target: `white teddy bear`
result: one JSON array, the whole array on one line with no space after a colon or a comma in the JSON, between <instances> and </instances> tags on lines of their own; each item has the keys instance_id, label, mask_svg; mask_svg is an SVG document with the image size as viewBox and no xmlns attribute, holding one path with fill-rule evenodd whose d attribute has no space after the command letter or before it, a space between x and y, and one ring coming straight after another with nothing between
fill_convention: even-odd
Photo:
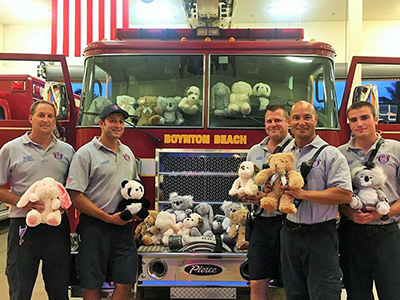
<instances>
[{"instance_id":1,"label":"white teddy bear","mask_svg":"<svg viewBox=\"0 0 400 300\"><path fill-rule=\"evenodd\" d=\"M238 172L239 177L235 180L229 192L229 196L236 196L241 197L245 195L253 196L257 195L258 189L257 185L255 185L253 179L253 175L259 171L258 167L253 163L249 161L245 161L240 164Z\"/></svg>"},{"instance_id":2,"label":"white teddy bear","mask_svg":"<svg viewBox=\"0 0 400 300\"><path fill-rule=\"evenodd\" d=\"M381 168L375 167L371 169L367 169L364 166L356 168L352 171L353 179L353 183L356 188L353 194L352 199L350 203L350 207L354 209L361 209L367 206L376 207L376 212L382 215L385 215L389 213L390 207L387 197L383 191L382 188L387 177Z\"/></svg>"},{"instance_id":3,"label":"white teddy bear","mask_svg":"<svg viewBox=\"0 0 400 300\"><path fill-rule=\"evenodd\" d=\"M196 236L201 236L201 232L200 231L202 227L203 223L203 219L201 217L198 213L191 213L189 217L185 218L182 222L180 222L177 224L180 229L177 235Z\"/></svg>"},{"instance_id":4,"label":"white teddy bear","mask_svg":"<svg viewBox=\"0 0 400 300\"><path fill-rule=\"evenodd\" d=\"M130 116L134 116L135 114L135 110L134 106L136 103L136 99L133 97L126 95L120 95L116 97L116 99L117 105L127 112Z\"/></svg>"},{"instance_id":5,"label":"white teddy bear","mask_svg":"<svg viewBox=\"0 0 400 300\"><path fill-rule=\"evenodd\" d=\"M100 97L95 98L92 102L89 109L88 108L87 120L91 123L86 125L97 125L100 119L99 116L100 112L102 111L104 107L112 104L112 102L108 99L100 96Z\"/></svg>"},{"instance_id":6,"label":"white teddy bear","mask_svg":"<svg viewBox=\"0 0 400 300\"><path fill-rule=\"evenodd\" d=\"M196 86L189 86L185 91L185 97L180 101L179 106L179 107L184 113L192 115L199 111L201 104L202 106L202 101L200 98L200 89Z\"/></svg>"},{"instance_id":7,"label":"white teddy bear","mask_svg":"<svg viewBox=\"0 0 400 300\"><path fill-rule=\"evenodd\" d=\"M253 95L256 96L259 101L259 109L260 111L265 110L269 103L270 102L269 97L271 93L271 89L269 85L264 83L257 83L253 88Z\"/></svg>"},{"instance_id":8,"label":"white teddy bear","mask_svg":"<svg viewBox=\"0 0 400 300\"><path fill-rule=\"evenodd\" d=\"M179 231L179 227L177 226L176 221L175 215L169 213L165 211L161 211L158 215L155 222L155 227L160 231L158 231L151 237L153 245L154 244L159 244L161 243L167 246L168 242L169 236L173 235L177 235Z\"/></svg>"},{"instance_id":9,"label":"white teddy bear","mask_svg":"<svg viewBox=\"0 0 400 300\"><path fill-rule=\"evenodd\" d=\"M26 192L20 198L16 205L19 208L25 207L29 202L35 202L42 201L45 205L44 211L41 213L34 209L29 211L26 216L26 222L28 226L33 227L43 223L53 226L58 226L61 222L61 210L66 210L72 205L70 198L63 185L52 178L46 177L30 186Z\"/></svg>"},{"instance_id":10,"label":"white teddy bear","mask_svg":"<svg viewBox=\"0 0 400 300\"><path fill-rule=\"evenodd\" d=\"M229 106L231 92L229 87L223 83L222 82L218 82L212 87L211 94L211 110L215 111L214 112L214 115L217 116L226 115L228 112L228 104Z\"/></svg>"},{"instance_id":11,"label":"white teddy bear","mask_svg":"<svg viewBox=\"0 0 400 300\"><path fill-rule=\"evenodd\" d=\"M232 93L230 96L230 103L228 106L228 110L229 114L235 114L240 111L243 115L247 115L250 114L251 110L250 101L250 97L252 94L252 90L251 85L246 82L242 81L238 81L240 82L235 82L232 86Z\"/></svg>"}]
</instances>

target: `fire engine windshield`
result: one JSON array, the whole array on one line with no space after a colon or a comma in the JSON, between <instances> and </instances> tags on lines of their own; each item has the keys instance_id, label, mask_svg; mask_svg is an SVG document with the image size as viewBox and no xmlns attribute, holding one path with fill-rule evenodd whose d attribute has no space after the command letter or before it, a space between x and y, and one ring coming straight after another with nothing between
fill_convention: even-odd
<instances>
[{"instance_id":1,"label":"fire engine windshield","mask_svg":"<svg viewBox=\"0 0 400 300\"><path fill-rule=\"evenodd\" d=\"M124 55L90 56L86 61L79 122L83 127L97 125L99 112L105 105L116 103L128 112L131 116L129 120L137 126L158 126L199 128L203 127L216 128L263 128L266 105L280 104L288 110L296 101L306 100L314 104L318 117L318 128L338 128L338 115L334 85L333 62L328 58L304 56L224 54L146 54Z\"/></svg>"}]
</instances>

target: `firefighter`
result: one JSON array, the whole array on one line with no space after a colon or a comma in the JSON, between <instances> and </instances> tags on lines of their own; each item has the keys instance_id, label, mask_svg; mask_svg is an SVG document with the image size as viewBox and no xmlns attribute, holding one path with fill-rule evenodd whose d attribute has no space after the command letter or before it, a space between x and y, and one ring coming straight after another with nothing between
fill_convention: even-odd
<instances>
[{"instance_id":1,"label":"firefighter","mask_svg":"<svg viewBox=\"0 0 400 300\"><path fill-rule=\"evenodd\" d=\"M286 193L302 200L297 209L296 213L287 215L281 233L281 257L283 278L287 300L300 299L339 300L341 293L341 282L342 272L339 265L338 248L338 235L336 229L336 218L338 214L338 204L350 203L352 195L351 181L349 168L344 157L337 148L330 146L325 147L315 159L314 155L326 142L316 135L315 129L318 119L314 106L310 103L305 101L299 101L292 106L289 118L289 123L294 139L288 147L288 151L294 154L295 158L296 169L300 170L301 164L311 162L312 166L305 180L304 188L296 189L287 188Z\"/></svg>"},{"instance_id":2,"label":"firefighter","mask_svg":"<svg viewBox=\"0 0 400 300\"><path fill-rule=\"evenodd\" d=\"M5 144L0 151L0 200L11 205L9 214L10 222L8 241L6 274L8 279L10 299L30 299L38 272L39 263L42 259L42 272L46 291L50 299L60 300L68 299L68 284L70 269L70 229L67 215L63 213L61 225L55 227L45 224L41 224L36 227L27 227L25 220L26 213L32 209L42 212L45 204L41 201L35 203L29 202L22 210L15 206L22 194L35 182L50 176L60 183L65 184L70 163L74 154L73 147L59 140L52 134L56 121L56 111L54 105L46 101L36 101L31 105L29 120L32 126L31 131ZM10 181L11 191L4 187Z\"/></svg>"},{"instance_id":3,"label":"firefighter","mask_svg":"<svg viewBox=\"0 0 400 300\"><path fill-rule=\"evenodd\" d=\"M114 213L121 199L120 189L122 180L139 179L137 169L135 156L129 148L121 143L119 139L124 132L124 119L129 118L128 113L116 105L112 104L104 108L99 116L99 123L101 130L101 135L80 148L72 161L66 187L70 192L73 204L81 213L77 229L80 239L79 251L76 261L77 274L84 289L84 299L101 299L101 286L106 281L111 281L115 283L114 297L120 299L129 299L132 286L136 280L136 276L138 260L131 222L133 220L125 221L120 218L121 212Z\"/></svg>"}]
</instances>

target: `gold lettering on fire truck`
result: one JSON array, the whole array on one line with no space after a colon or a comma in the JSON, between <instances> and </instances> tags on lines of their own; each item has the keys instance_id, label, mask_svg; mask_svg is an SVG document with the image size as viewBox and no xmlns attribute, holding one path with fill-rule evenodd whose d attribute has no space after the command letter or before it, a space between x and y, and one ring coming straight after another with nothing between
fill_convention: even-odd
<instances>
[{"instance_id":1,"label":"gold lettering on fire truck","mask_svg":"<svg viewBox=\"0 0 400 300\"><path fill-rule=\"evenodd\" d=\"M247 144L247 135L214 135L214 144L236 144L234 145L241 144Z\"/></svg>"},{"instance_id":2,"label":"gold lettering on fire truck","mask_svg":"<svg viewBox=\"0 0 400 300\"><path fill-rule=\"evenodd\" d=\"M203 134L164 134L164 143L169 144L210 144L210 135L206 134L202 135Z\"/></svg>"}]
</instances>

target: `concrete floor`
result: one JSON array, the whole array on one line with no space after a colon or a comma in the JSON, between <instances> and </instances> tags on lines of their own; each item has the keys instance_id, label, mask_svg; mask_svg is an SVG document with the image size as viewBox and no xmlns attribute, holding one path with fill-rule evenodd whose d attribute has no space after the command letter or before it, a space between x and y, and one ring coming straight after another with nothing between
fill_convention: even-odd
<instances>
[{"instance_id":1,"label":"concrete floor","mask_svg":"<svg viewBox=\"0 0 400 300\"><path fill-rule=\"evenodd\" d=\"M5 275L6 255L8 227L8 220L0 221L0 283L1 299L5 299L9 300L8 293L8 288L7 279ZM41 272L39 270L37 281L33 293L32 300L44 300L48 299L47 295L44 288L44 284L42 278ZM283 289L277 289L275 288L270 290L271 300L284 300L284 293ZM345 290L343 290L341 299L344 300L346 299L346 294ZM158 299L162 299L161 295L158 295ZM165 299L169 298L167 293L166 297ZM78 298L70 298L73 299L80 299ZM374 297L378 300L377 296Z\"/></svg>"}]
</instances>

